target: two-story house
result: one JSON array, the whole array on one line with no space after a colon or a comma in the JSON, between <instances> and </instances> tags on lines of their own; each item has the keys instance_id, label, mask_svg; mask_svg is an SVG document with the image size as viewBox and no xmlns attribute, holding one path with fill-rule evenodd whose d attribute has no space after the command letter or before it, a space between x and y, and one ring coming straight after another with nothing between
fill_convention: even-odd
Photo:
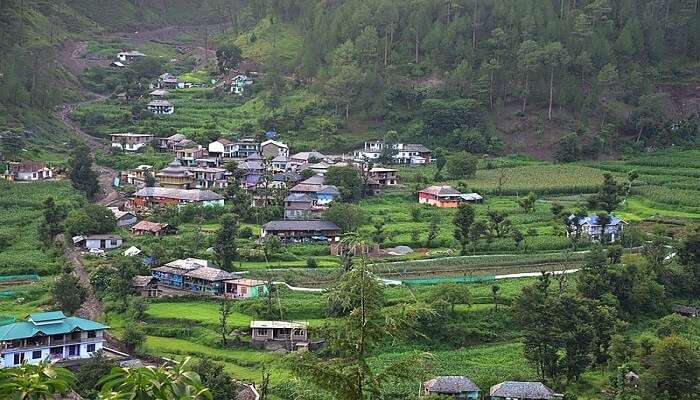
<instances>
[{"instance_id":1,"label":"two-story house","mask_svg":"<svg viewBox=\"0 0 700 400\"><path fill-rule=\"evenodd\" d=\"M83 359L91 357L94 353L102 349L105 341L104 331L110 327L97 322L77 317L67 317L59 311L30 314L25 321L13 321L0 326L0 368L16 367L24 362L31 364L37 364L45 360L52 362L71 359Z\"/></svg>"},{"instance_id":2,"label":"two-story house","mask_svg":"<svg viewBox=\"0 0 700 400\"><path fill-rule=\"evenodd\" d=\"M364 143L364 149L354 151L354 159L363 159L378 160L385 151L390 150L392 154L393 163L404 164L423 164L431 162L431 157L432 151L422 144L408 143L399 143L387 144L379 140L369 141Z\"/></svg>"},{"instance_id":3,"label":"two-story house","mask_svg":"<svg viewBox=\"0 0 700 400\"><path fill-rule=\"evenodd\" d=\"M281 142L273 140L268 140L260 143L260 151L262 156L266 159L272 159L279 156L289 157L289 149L287 145Z\"/></svg>"},{"instance_id":4,"label":"two-story house","mask_svg":"<svg viewBox=\"0 0 700 400\"><path fill-rule=\"evenodd\" d=\"M189 258L172 261L162 266L152 269L152 276L157 280L159 285L174 289L212 295L222 295L225 290L225 286L224 282L230 280L237 278L237 276L228 272L215 268L212 263L206 260L193 258Z\"/></svg>"},{"instance_id":5,"label":"two-story house","mask_svg":"<svg viewBox=\"0 0 700 400\"><path fill-rule=\"evenodd\" d=\"M197 160L203 158L206 154L206 150L200 145L195 145L191 146L188 146L184 148L175 148L176 155L176 159L184 166L194 166L197 164Z\"/></svg>"},{"instance_id":6,"label":"two-story house","mask_svg":"<svg viewBox=\"0 0 700 400\"><path fill-rule=\"evenodd\" d=\"M603 225L605 225L604 230L604 234L612 243L621 239L624 230L624 226L628 224L623 220L612 215L610 215L609 221L603 221L598 215L590 215L580 218L572 214L568 217L569 222L569 226L567 230L567 236L575 235L580 226L582 235L592 241L600 241L603 234Z\"/></svg>"},{"instance_id":7,"label":"two-story house","mask_svg":"<svg viewBox=\"0 0 700 400\"><path fill-rule=\"evenodd\" d=\"M224 158L229 159L234 157L235 152L236 144L229 140L225 138L220 138L215 141L211 142L208 146L208 151L209 155L213 157Z\"/></svg>"},{"instance_id":8,"label":"two-story house","mask_svg":"<svg viewBox=\"0 0 700 400\"><path fill-rule=\"evenodd\" d=\"M234 149L233 158L242 158L244 159L254 155L260 153L260 144L253 139L249 138L245 138L234 143Z\"/></svg>"}]
</instances>

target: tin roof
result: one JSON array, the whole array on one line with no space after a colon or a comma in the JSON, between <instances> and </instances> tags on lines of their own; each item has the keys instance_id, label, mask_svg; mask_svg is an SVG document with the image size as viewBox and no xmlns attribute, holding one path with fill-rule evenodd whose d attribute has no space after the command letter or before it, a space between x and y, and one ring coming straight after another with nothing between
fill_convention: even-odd
<instances>
[{"instance_id":1,"label":"tin roof","mask_svg":"<svg viewBox=\"0 0 700 400\"><path fill-rule=\"evenodd\" d=\"M107 329L110 327L97 322L77 317L65 317L61 311L54 312L36 313L30 315L26 321L22 321L0 326L0 341L6 341L33 337L38 334L49 335L63 334L72 332L78 330L86 331Z\"/></svg>"}]
</instances>

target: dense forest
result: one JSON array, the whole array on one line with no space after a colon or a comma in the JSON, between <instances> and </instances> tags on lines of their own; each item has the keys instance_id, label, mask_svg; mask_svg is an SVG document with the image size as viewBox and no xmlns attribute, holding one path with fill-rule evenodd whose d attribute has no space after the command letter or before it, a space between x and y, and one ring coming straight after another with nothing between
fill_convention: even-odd
<instances>
[{"instance_id":1,"label":"dense forest","mask_svg":"<svg viewBox=\"0 0 700 400\"><path fill-rule=\"evenodd\" d=\"M76 0L57 2L7 0L0 3L0 52L3 56L0 103L6 106L31 107L45 110L76 94L61 89L73 87L59 64L50 62L57 54L58 45L66 39L108 31L126 31L178 24L210 24L212 33L211 48L235 44L245 49L256 44L256 27L267 26L271 48L258 58L267 73L265 103L271 111L264 126L273 123L281 130L300 130L299 115L293 115L280 104L280 97L303 87L319 97L314 109L303 112L329 115L330 131L349 131L348 125L372 126L378 132L397 130L401 139L461 148L476 153L503 152L503 142L518 141L517 131L531 131L535 138L554 135L559 147L554 156L564 162L616 151L620 142L643 147L693 142L697 129L693 117L695 105L683 102L684 88L700 76L700 12L697 0L595 1L534 0L518 1L468 0L360 1L279 1L243 0L91 2ZM298 45L290 44L286 38L293 33L302 37ZM504 127L504 117L516 123Z\"/></svg>"}]
</instances>

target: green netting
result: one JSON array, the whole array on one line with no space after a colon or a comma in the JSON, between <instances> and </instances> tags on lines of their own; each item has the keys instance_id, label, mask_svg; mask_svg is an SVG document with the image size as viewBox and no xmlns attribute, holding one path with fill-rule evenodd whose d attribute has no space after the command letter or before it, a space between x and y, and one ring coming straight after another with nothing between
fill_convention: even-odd
<instances>
[{"instance_id":1,"label":"green netting","mask_svg":"<svg viewBox=\"0 0 700 400\"><path fill-rule=\"evenodd\" d=\"M421 279L410 279L402 280L402 283L408 285L424 285L446 283L469 283L490 282L495 281L495 275L487 275L485 276L473 276L451 277L441 277Z\"/></svg>"},{"instance_id":2,"label":"green netting","mask_svg":"<svg viewBox=\"0 0 700 400\"><path fill-rule=\"evenodd\" d=\"M16 296L18 294L23 292L11 290L8 290L4 291L0 291L0 298L12 298Z\"/></svg>"},{"instance_id":3,"label":"green netting","mask_svg":"<svg viewBox=\"0 0 700 400\"><path fill-rule=\"evenodd\" d=\"M37 281L39 280L39 276L35 274L32 274L28 275L12 275L0 276L0 283L10 282L23 281Z\"/></svg>"}]
</instances>

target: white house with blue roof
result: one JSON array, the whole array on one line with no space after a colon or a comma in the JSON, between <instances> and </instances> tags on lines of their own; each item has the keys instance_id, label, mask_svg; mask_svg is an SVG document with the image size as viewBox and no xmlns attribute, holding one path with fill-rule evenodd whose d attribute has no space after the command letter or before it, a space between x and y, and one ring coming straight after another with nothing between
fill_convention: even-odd
<instances>
[{"instance_id":1,"label":"white house with blue roof","mask_svg":"<svg viewBox=\"0 0 700 400\"><path fill-rule=\"evenodd\" d=\"M93 353L103 348L105 340L104 331L110 327L94 321L76 317L67 317L60 311L32 313L23 321L10 322L0 326L0 368L17 366L25 362L31 364L37 364L44 360L55 362L63 360L90 358Z\"/></svg>"},{"instance_id":2,"label":"white house with blue roof","mask_svg":"<svg viewBox=\"0 0 700 400\"><path fill-rule=\"evenodd\" d=\"M572 231L567 230L567 236L575 233L580 225L582 235L593 241L599 241L604 228L604 234L609 238L610 242L614 242L620 240L627 222L610 214L610 220L604 224L598 216L594 214L582 217L578 217L572 214L569 218L570 230ZM578 222L574 220L578 218Z\"/></svg>"}]
</instances>

